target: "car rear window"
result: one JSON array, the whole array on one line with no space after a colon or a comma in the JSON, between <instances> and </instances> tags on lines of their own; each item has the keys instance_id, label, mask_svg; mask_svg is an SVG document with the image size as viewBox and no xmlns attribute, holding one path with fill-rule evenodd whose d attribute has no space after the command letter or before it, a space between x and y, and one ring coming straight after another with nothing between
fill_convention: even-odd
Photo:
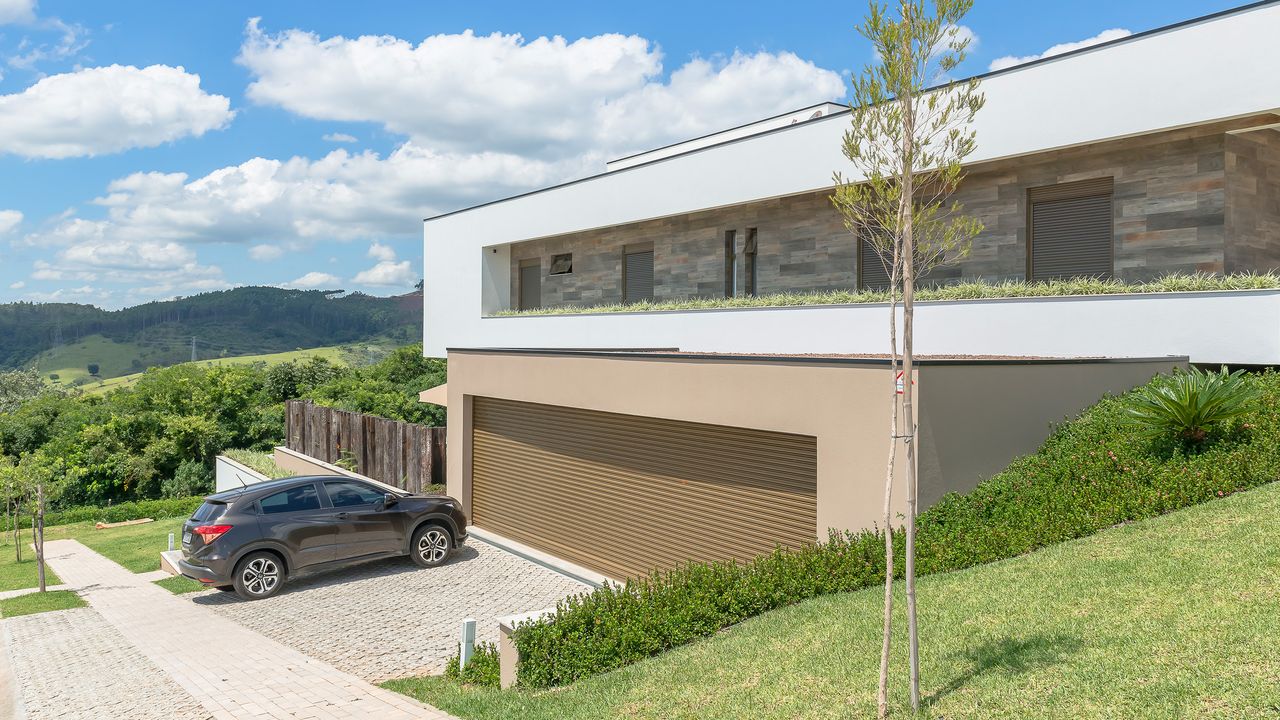
<instances>
[{"instance_id":1,"label":"car rear window","mask_svg":"<svg viewBox=\"0 0 1280 720\"><path fill-rule=\"evenodd\" d=\"M192 514L191 519L202 522L206 522L215 520L223 515L228 507L225 503L212 501L206 501Z\"/></svg>"},{"instance_id":2,"label":"car rear window","mask_svg":"<svg viewBox=\"0 0 1280 720\"><path fill-rule=\"evenodd\" d=\"M307 484L282 491L265 497L259 501L263 514L270 514L319 509L320 504L318 495L314 484Z\"/></svg>"}]
</instances>

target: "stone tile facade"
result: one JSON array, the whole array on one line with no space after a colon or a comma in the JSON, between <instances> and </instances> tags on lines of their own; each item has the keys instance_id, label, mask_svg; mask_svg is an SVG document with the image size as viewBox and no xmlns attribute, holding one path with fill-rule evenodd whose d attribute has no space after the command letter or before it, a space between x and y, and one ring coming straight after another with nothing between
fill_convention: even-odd
<instances>
[{"instance_id":1,"label":"stone tile facade","mask_svg":"<svg viewBox=\"0 0 1280 720\"><path fill-rule=\"evenodd\" d=\"M1233 272L1250 270L1263 271L1280 271L1280 130L1264 129L1227 136L1225 168L1228 179L1226 205L1226 233L1229 240L1226 250L1226 271Z\"/></svg>"},{"instance_id":2,"label":"stone tile facade","mask_svg":"<svg viewBox=\"0 0 1280 720\"><path fill-rule=\"evenodd\" d=\"M966 257L935 269L926 280L938 284L978 278L993 281L1024 279L1027 271L1027 189L1101 177L1113 177L1114 275L1122 280L1139 281L1174 272L1220 272L1280 268L1277 204L1280 190L1280 141L1280 133L1268 130L1229 136L1228 129L1257 126L1262 120L1253 118L1173 131L973 166L955 198L985 224ZM726 295L725 230L736 230L740 249L748 228L757 228L757 294L856 288L857 246L823 191L514 244L511 255L511 297L518 297L518 270L521 260L542 258L542 306L617 303L622 299L622 256L624 247L645 243L653 244L655 300ZM552 254L573 253L572 274L546 276Z\"/></svg>"}]
</instances>

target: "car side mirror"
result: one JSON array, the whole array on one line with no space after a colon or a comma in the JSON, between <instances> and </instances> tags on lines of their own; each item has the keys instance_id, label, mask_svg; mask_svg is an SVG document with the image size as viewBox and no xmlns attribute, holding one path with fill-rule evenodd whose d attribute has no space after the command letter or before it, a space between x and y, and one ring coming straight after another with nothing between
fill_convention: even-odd
<instances>
[{"instance_id":1,"label":"car side mirror","mask_svg":"<svg viewBox=\"0 0 1280 720\"><path fill-rule=\"evenodd\" d=\"M393 493L384 493L383 503L384 507L390 507L398 503L400 499L399 496Z\"/></svg>"}]
</instances>

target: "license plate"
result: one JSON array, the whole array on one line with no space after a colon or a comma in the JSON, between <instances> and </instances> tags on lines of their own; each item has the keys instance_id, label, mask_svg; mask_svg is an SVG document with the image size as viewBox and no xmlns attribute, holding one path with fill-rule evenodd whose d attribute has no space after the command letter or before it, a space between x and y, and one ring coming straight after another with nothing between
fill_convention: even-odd
<instances>
[{"instance_id":1,"label":"license plate","mask_svg":"<svg viewBox=\"0 0 1280 720\"><path fill-rule=\"evenodd\" d=\"M185 545L190 545L192 538L192 534L189 532L184 532L182 538L182 543Z\"/></svg>"}]
</instances>

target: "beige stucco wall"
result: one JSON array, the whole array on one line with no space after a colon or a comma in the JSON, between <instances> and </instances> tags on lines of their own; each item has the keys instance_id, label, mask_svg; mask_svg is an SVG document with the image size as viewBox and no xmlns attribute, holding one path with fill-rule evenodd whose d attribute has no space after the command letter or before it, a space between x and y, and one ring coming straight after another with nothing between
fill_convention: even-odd
<instances>
[{"instance_id":1,"label":"beige stucco wall","mask_svg":"<svg viewBox=\"0 0 1280 720\"><path fill-rule=\"evenodd\" d=\"M1188 365L1183 358L1154 360L1012 364L943 364L926 366L921 374L920 436L920 498L922 507L928 507L950 491L965 492L1006 467L1012 459L1035 451L1051 432L1051 425L1075 416L1107 394L1119 394L1150 380L1154 375Z\"/></svg>"},{"instance_id":2,"label":"beige stucco wall","mask_svg":"<svg viewBox=\"0 0 1280 720\"><path fill-rule=\"evenodd\" d=\"M451 350L449 357L448 491L470 511L470 397L481 396L816 436L817 440L817 539L825 539L827 528L853 529L871 526L881 517L888 422L888 372L887 367L689 358L672 360L528 354L494 354ZM898 477L897 512L905 511L902 477Z\"/></svg>"}]
</instances>

